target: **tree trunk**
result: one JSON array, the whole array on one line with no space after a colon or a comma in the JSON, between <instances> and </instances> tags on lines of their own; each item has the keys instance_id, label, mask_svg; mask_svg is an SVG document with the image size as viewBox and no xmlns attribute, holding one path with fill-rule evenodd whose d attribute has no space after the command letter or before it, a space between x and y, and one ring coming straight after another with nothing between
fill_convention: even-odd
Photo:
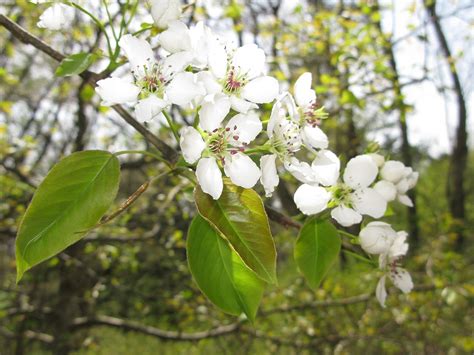
<instances>
[{"instance_id":1,"label":"tree trunk","mask_svg":"<svg viewBox=\"0 0 474 355\"><path fill-rule=\"evenodd\" d=\"M458 73L446 38L439 19L436 12L436 0L425 0L424 5L428 13L433 26L442 51L443 55L447 62L457 101L458 111L458 125L456 131L455 140L450 160L447 181L447 189L446 189L450 212L455 222L456 246L457 250L462 250L464 242L465 214L465 198L464 179L467 163L468 151L466 122L467 124L467 114L466 105L462 88Z\"/></svg>"},{"instance_id":2,"label":"tree trunk","mask_svg":"<svg viewBox=\"0 0 474 355\"><path fill-rule=\"evenodd\" d=\"M387 38L382 29L380 18L380 16L375 16L375 25L383 41L383 46L384 54L387 56L391 70L390 78L392 82L395 98L393 105L394 109L397 109L399 113L398 127L400 128L402 141L401 144L401 153L403 163L408 166L413 166L413 161L410 142L408 137L407 116L407 106L404 101L404 97L402 92L398 69L392 43L389 38ZM419 230L417 213L416 192L415 187L407 192L407 194L413 202L413 207L408 209L408 218L410 237L413 247L416 248L419 244ZM376 0L372 9L374 13L379 13L380 11L378 2Z\"/></svg>"}]
</instances>

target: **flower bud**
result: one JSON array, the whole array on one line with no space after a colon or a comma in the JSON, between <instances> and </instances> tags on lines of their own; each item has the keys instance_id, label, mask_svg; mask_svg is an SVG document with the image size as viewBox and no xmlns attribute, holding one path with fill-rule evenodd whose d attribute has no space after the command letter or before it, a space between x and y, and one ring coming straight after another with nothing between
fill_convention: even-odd
<instances>
[{"instance_id":1,"label":"flower bud","mask_svg":"<svg viewBox=\"0 0 474 355\"><path fill-rule=\"evenodd\" d=\"M154 20L157 26L161 28L167 28L170 22L177 20L181 15L181 5L179 0L151 0L151 13Z\"/></svg>"},{"instance_id":2,"label":"flower bud","mask_svg":"<svg viewBox=\"0 0 474 355\"><path fill-rule=\"evenodd\" d=\"M397 233L393 230L389 224L382 222L370 222L366 227L362 229L359 235L361 247L368 253L373 254L379 254L386 253L397 236Z\"/></svg>"},{"instance_id":3,"label":"flower bud","mask_svg":"<svg viewBox=\"0 0 474 355\"><path fill-rule=\"evenodd\" d=\"M398 161L395 161L392 160L385 162L380 172L381 175L383 179L394 183L398 183L405 175L405 168L404 164Z\"/></svg>"}]
</instances>

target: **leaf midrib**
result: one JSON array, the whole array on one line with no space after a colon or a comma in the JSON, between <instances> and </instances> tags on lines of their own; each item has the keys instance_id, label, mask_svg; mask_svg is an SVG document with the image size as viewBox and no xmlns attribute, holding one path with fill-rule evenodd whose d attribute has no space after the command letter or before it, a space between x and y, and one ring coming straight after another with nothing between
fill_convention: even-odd
<instances>
[{"instance_id":1,"label":"leaf midrib","mask_svg":"<svg viewBox=\"0 0 474 355\"><path fill-rule=\"evenodd\" d=\"M110 155L98 172L74 201L72 201L71 205L67 208L58 216L47 226L41 231L31 239L29 240L21 254L24 261L28 262L25 257L30 245L38 240L48 231L74 207L77 202L90 188L93 183L102 172L109 163L113 156L114 155Z\"/></svg>"},{"instance_id":2,"label":"leaf midrib","mask_svg":"<svg viewBox=\"0 0 474 355\"><path fill-rule=\"evenodd\" d=\"M251 254L258 263L263 269L263 270L269 279L273 281L273 278L266 269L266 268L261 262L257 256L256 256L243 239L240 234L234 227L230 220L227 217L224 211L224 210L218 200L217 199L216 204L222 213L222 214L228 223L231 227L231 228L237 235L239 239L246 248ZM211 221L209 222L215 225L217 229L219 229L217 225L216 225ZM245 262L244 260L244 264L246 264Z\"/></svg>"}]
</instances>

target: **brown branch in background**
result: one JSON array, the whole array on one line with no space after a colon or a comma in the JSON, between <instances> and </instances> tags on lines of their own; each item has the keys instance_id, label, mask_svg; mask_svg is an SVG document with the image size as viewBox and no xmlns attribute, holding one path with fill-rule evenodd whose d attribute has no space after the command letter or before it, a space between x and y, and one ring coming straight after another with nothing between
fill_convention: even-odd
<instances>
[{"instance_id":1,"label":"brown branch in background","mask_svg":"<svg viewBox=\"0 0 474 355\"><path fill-rule=\"evenodd\" d=\"M145 325L135 322L108 316L101 316L100 315L93 317L83 317L74 319L71 326L73 331L78 330L82 328L96 326L108 326L129 331L133 331L152 336L165 340L194 341L227 335L239 329L243 322L241 321L200 332L190 333L163 330L155 327Z\"/></svg>"}]
</instances>

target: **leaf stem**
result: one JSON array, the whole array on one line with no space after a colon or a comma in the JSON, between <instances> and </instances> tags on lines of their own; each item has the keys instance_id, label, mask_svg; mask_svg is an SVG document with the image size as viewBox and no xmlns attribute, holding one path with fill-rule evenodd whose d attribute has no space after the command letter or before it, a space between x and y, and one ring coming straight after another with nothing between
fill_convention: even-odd
<instances>
[{"instance_id":1,"label":"leaf stem","mask_svg":"<svg viewBox=\"0 0 474 355\"><path fill-rule=\"evenodd\" d=\"M352 234L342 230L338 230L338 231L340 234L350 238L354 240L358 240L358 236L356 236Z\"/></svg>"},{"instance_id":2,"label":"leaf stem","mask_svg":"<svg viewBox=\"0 0 474 355\"><path fill-rule=\"evenodd\" d=\"M173 134L175 138L178 143L180 142L180 138L179 135L174 126L172 118L167 111L162 111L162 112L165 117L170 128L171 129Z\"/></svg>"},{"instance_id":3,"label":"leaf stem","mask_svg":"<svg viewBox=\"0 0 474 355\"><path fill-rule=\"evenodd\" d=\"M364 257L356 253L350 251L346 249L342 249L342 253L343 252L357 259L376 266L377 264L375 261Z\"/></svg>"},{"instance_id":4,"label":"leaf stem","mask_svg":"<svg viewBox=\"0 0 474 355\"><path fill-rule=\"evenodd\" d=\"M152 157L158 160L167 164L167 165L171 165L170 164L167 160L160 156L154 153L142 150L123 150L125 151L120 151L112 154L116 155L114 156L118 156L128 154L140 154Z\"/></svg>"}]
</instances>

